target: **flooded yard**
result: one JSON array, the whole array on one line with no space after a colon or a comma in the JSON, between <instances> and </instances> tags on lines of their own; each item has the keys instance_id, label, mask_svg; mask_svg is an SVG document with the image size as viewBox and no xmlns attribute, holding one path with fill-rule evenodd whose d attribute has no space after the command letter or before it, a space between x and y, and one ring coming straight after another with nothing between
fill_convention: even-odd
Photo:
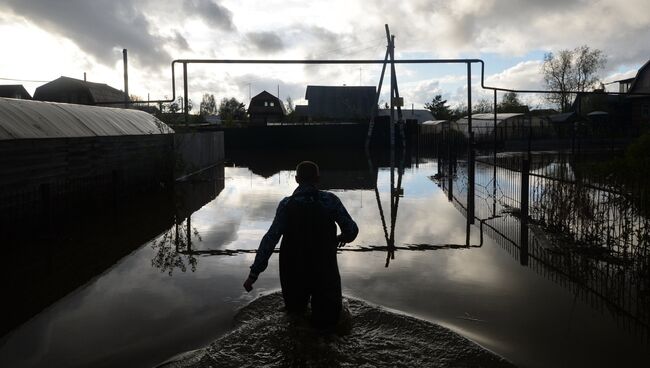
<instances>
[{"instance_id":1,"label":"flooded yard","mask_svg":"<svg viewBox=\"0 0 650 368\"><path fill-rule=\"evenodd\" d=\"M522 367L572 366L644 366L650 364L647 315L636 310L647 303L647 295L617 299L586 282L570 272L565 272L540 245L545 239L532 230L527 236L526 263L522 260L519 219L502 202L490 202L492 175L503 184L494 187L507 195L506 185L519 185L503 176L508 174L477 163L476 181L485 191L477 190L476 220L468 221L466 206L467 177L460 162L451 180L446 180L439 165L450 165L435 157L405 158L403 174L389 168L390 160L384 157L367 158L363 152L296 152L280 153L232 153L225 167L212 168L179 184L172 195L156 201L157 205L139 209L140 216L126 222L127 214L106 220L101 209L88 215L83 226L70 226L55 233L56 240L31 239L36 235L26 233L11 246L46 247L47 243L95 249L131 244L129 251L115 263L4 336L0 346L0 367L154 366L183 351L201 348L233 328L236 311L257 297L279 290L278 259L275 253L251 294L241 288L260 241L273 219L278 202L296 188L294 165L304 159L312 159L321 165L321 189L330 190L339 197L360 229L357 239L340 251L338 258L344 295L444 326ZM103 230L101 237L93 237L86 221ZM39 257L36 252L24 254L23 264ZM149 227L151 231L135 235L139 227ZM169 212L163 221L154 219ZM24 279L12 280L20 286Z\"/></svg>"}]
</instances>

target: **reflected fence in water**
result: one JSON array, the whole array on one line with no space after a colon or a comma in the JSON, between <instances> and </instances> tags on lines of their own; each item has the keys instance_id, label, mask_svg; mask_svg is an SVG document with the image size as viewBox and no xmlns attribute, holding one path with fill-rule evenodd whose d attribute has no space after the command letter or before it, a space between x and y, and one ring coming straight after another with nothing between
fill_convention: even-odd
<instances>
[{"instance_id":1,"label":"reflected fence in water","mask_svg":"<svg viewBox=\"0 0 650 368\"><path fill-rule=\"evenodd\" d=\"M485 232L522 264L563 286L598 310L610 312L622 325L646 338L650 335L650 229L647 214L647 195L643 189L617 186L607 182L606 177L599 177L583 169L600 157L594 156L548 153L502 153L476 157L473 163L469 161L473 156L463 152L456 146L456 150L444 149L438 157L438 172L432 179L447 193L448 197L464 215L485 222Z\"/></svg>"}]
</instances>

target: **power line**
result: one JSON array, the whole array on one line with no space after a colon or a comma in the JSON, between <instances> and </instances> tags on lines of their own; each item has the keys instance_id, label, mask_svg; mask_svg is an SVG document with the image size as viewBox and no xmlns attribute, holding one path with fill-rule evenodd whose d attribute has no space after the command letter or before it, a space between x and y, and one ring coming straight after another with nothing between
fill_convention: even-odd
<instances>
[{"instance_id":1,"label":"power line","mask_svg":"<svg viewBox=\"0 0 650 368\"><path fill-rule=\"evenodd\" d=\"M42 80L36 80L20 79L10 78L0 77L0 80L15 81L24 82L28 82L45 83L50 81Z\"/></svg>"}]
</instances>

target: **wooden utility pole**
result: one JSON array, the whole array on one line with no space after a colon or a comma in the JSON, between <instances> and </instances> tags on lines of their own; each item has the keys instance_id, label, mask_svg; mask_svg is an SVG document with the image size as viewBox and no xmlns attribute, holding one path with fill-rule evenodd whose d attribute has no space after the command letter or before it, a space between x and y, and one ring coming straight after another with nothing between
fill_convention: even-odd
<instances>
[{"instance_id":1,"label":"wooden utility pole","mask_svg":"<svg viewBox=\"0 0 650 368\"><path fill-rule=\"evenodd\" d=\"M128 62L127 49L123 49L123 58L124 80L124 108L128 107L129 96L128 83Z\"/></svg>"}]
</instances>

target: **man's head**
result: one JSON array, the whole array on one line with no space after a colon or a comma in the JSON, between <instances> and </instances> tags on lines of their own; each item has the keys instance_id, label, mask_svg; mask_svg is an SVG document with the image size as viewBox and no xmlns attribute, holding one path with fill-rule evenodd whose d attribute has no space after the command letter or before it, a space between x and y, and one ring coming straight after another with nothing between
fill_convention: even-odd
<instances>
[{"instance_id":1,"label":"man's head","mask_svg":"<svg viewBox=\"0 0 650 368\"><path fill-rule=\"evenodd\" d=\"M297 165L296 170L296 181L300 184L316 184L319 180L319 168L317 164L311 161L302 161Z\"/></svg>"}]
</instances>

